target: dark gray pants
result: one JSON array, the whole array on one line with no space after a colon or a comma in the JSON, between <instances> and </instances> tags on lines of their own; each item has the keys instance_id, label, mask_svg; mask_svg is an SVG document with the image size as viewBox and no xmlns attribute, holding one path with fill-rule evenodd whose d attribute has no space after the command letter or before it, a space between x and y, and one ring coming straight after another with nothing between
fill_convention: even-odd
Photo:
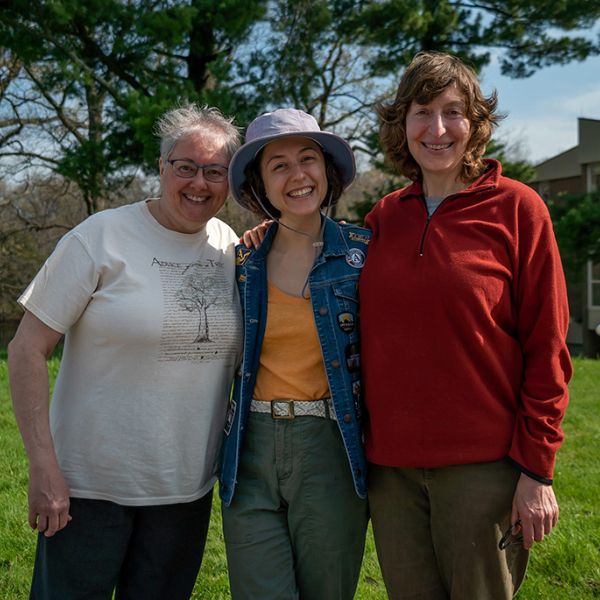
<instances>
[{"instance_id":1,"label":"dark gray pants","mask_svg":"<svg viewBox=\"0 0 600 600\"><path fill-rule=\"evenodd\" d=\"M419 469L388 467L370 464L368 482L371 516L377 552L390 600L508 600L514 596L524 577L529 553L519 544L500 551L498 545L504 531L509 527L513 495L520 473L506 461L453 466L431 469Z\"/></svg>"},{"instance_id":2,"label":"dark gray pants","mask_svg":"<svg viewBox=\"0 0 600 600\"><path fill-rule=\"evenodd\" d=\"M213 490L195 502L159 506L129 507L105 501L72 498L70 509L72 520L65 528L48 539L39 533L30 600L110 600L115 589L115 600L187 600L191 595L202 559L209 524Z\"/></svg>"},{"instance_id":3,"label":"dark gray pants","mask_svg":"<svg viewBox=\"0 0 600 600\"><path fill-rule=\"evenodd\" d=\"M361 567L368 516L367 502L358 498L355 492L349 466L337 424L332 420L309 416L296 417L293 421L273 420L270 415L251 413L237 479L236 492L230 507L223 507L223 523L229 569L231 592L234 600L351 600L355 592Z\"/></svg>"}]
</instances>

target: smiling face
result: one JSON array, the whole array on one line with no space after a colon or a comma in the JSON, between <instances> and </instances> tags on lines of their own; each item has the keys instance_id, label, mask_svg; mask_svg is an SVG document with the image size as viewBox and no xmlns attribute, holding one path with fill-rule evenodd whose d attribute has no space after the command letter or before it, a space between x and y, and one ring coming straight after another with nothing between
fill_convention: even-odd
<instances>
[{"instance_id":1,"label":"smiling face","mask_svg":"<svg viewBox=\"0 0 600 600\"><path fill-rule=\"evenodd\" d=\"M302 220L319 214L320 207L327 194L328 187L325 160L318 144L309 138L292 136L270 142L263 150L260 160L260 172L267 196L272 205L281 212L282 220Z\"/></svg>"},{"instance_id":2,"label":"smiling face","mask_svg":"<svg viewBox=\"0 0 600 600\"><path fill-rule=\"evenodd\" d=\"M470 122L466 115L466 105L464 97L459 91L456 86L452 84L430 102L426 104L419 104L413 101L408 110L406 118L406 137L409 150L412 156L421 169L425 184L431 178L453 182L458 179L471 132Z\"/></svg>"},{"instance_id":3,"label":"smiling face","mask_svg":"<svg viewBox=\"0 0 600 600\"><path fill-rule=\"evenodd\" d=\"M159 163L162 193L158 203L152 206L150 210L159 223L169 229L182 233L196 233L201 230L210 218L214 217L223 205L228 193L228 185L227 180L217 183L207 181L200 168L194 178L181 178L174 173L172 165L161 158ZM229 158L224 146L224 140L218 133L207 131L196 131L177 141L169 155L168 160L187 159L202 165L216 164L228 167Z\"/></svg>"}]
</instances>

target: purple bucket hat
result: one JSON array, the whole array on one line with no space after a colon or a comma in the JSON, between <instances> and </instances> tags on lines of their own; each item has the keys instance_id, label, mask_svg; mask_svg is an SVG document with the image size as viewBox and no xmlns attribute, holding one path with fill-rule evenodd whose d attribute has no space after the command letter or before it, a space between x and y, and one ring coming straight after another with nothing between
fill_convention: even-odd
<instances>
[{"instance_id":1,"label":"purple bucket hat","mask_svg":"<svg viewBox=\"0 0 600 600\"><path fill-rule=\"evenodd\" d=\"M356 171L354 155L348 143L340 137L332 133L321 131L316 119L311 115L297 109L285 108L262 114L249 124L247 130L245 144L239 148L232 158L228 170L230 191L234 199L244 208L249 209L246 201L240 193L240 188L245 180L245 169L254 159L259 151L270 142L283 137L294 136L301 136L314 140L326 152L331 156L342 177L343 189L347 188L354 179Z\"/></svg>"}]
</instances>

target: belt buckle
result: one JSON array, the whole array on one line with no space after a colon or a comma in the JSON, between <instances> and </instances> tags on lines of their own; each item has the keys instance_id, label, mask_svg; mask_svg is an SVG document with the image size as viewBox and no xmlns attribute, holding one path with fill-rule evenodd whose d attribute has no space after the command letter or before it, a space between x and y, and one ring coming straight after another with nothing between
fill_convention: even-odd
<instances>
[{"instance_id":1,"label":"belt buckle","mask_svg":"<svg viewBox=\"0 0 600 600\"><path fill-rule=\"evenodd\" d=\"M281 399L277 400L271 400L271 415L273 419L291 420L295 418L294 407L294 401L290 399ZM278 405L281 411L280 413L276 413Z\"/></svg>"}]
</instances>

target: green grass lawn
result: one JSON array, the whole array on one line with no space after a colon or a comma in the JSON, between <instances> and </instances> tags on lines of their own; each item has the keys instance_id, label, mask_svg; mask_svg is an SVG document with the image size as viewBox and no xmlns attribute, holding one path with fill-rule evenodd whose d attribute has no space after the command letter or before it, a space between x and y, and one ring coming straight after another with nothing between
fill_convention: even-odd
<instances>
[{"instance_id":1,"label":"green grass lawn","mask_svg":"<svg viewBox=\"0 0 600 600\"><path fill-rule=\"evenodd\" d=\"M534 548L526 581L518 595L519 600L583 600L600 598L600 361L576 359L575 374L571 387L571 402L564 425L567 439L559 454L555 476L555 489L561 508L560 524L552 535ZM2 600L19 600L27 598L35 545L35 535L27 526L27 464L10 405L5 359L0 358L0 587ZM215 600L229 598L226 566L218 502L215 502L205 557L194 593L193 598ZM370 531L357 597L362 600L386 599ZM56 358L51 363L52 377L56 373L58 362Z\"/></svg>"}]
</instances>

